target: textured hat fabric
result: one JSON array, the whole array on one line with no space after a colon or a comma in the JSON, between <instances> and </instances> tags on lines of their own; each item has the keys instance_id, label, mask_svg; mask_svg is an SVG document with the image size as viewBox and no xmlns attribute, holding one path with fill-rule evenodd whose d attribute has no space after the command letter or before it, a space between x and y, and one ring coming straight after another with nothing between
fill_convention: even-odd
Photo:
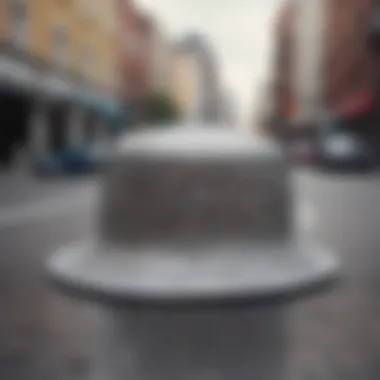
<instances>
[{"instance_id":1,"label":"textured hat fabric","mask_svg":"<svg viewBox=\"0 0 380 380\"><path fill-rule=\"evenodd\" d=\"M99 235L95 241L64 247L51 257L48 266L50 276L57 284L86 298L101 298L104 302L111 301L153 304L253 302L285 298L327 283L335 277L337 264L332 254L317 245L300 239L293 229L291 185L287 165L278 148L264 141L260 142L241 132L211 128L191 128L187 126L160 131L147 131L130 134L118 144L110 161L103 189L99 226Z\"/></svg>"}]
</instances>

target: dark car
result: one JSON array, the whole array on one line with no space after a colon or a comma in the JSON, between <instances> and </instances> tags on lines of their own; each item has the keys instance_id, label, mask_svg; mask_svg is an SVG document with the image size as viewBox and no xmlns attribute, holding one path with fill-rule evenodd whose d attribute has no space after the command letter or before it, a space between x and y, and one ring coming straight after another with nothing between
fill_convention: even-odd
<instances>
[{"instance_id":1,"label":"dark car","mask_svg":"<svg viewBox=\"0 0 380 380\"><path fill-rule=\"evenodd\" d=\"M336 132L324 137L320 146L320 163L324 168L339 169L371 169L376 168L378 164L378 160L377 156L373 150L359 138L350 133Z\"/></svg>"}]
</instances>

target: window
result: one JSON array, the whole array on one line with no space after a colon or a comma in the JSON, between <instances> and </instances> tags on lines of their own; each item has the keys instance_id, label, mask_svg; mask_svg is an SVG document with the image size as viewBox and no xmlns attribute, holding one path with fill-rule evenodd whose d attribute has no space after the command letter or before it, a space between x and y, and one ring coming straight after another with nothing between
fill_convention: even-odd
<instances>
[{"instance_id":1,"label":"window","mask_svg":"<svg viewBox=\"0 0 380 380\"><path fill-rule=\"evenodd\" d=\"M63 67L67 65L68 61L68 36L66 28L60 26L54 28L53 33L53 45L52 47L53 59L56 64Z\"/></svg>"},{"instance_id":2,"label":"window","mask_svg":"<svg viewBox=\"0 0 380 380\"><path fill-rule=\"evenodd\" d=\"M11 41L18 47L24 49L27 47L28 27L28 0L10 0L9 6L10 16L10 33Z\"/></svg>"}]
</instances>

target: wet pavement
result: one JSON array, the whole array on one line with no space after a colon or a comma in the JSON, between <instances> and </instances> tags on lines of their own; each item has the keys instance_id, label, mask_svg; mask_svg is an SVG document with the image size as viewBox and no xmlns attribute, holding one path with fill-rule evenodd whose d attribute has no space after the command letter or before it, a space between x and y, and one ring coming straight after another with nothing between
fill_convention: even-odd
<instances>
[{"instance_id":1,"label":"wet pavement","mask_svg":"<svg viewBox=\"0 0 380 380\"><path fill-rule=\"evenodd\" d=\"M309 211L308 234L320 239L339 253L343 263L341 283L331 292L305 301L292 307L289 318L291 340L288 352L289 379L294 380L357 380L380 380L380 243L380 175L345 176L303 172L295 175L295 190L300 201ZM93 220L97 210L92 208L95 201L81 203L64 213L59 212L24 223L1 224L0 232L0 380L67 380L84 379L92 364L92 356L97 344L96 337L103 321L101 311L91 304L82 304L71 299L58 296L47 286L42 267L43 260L56 248L68 242L90 238L94 229Z\"/></svg>"}]
</instances>

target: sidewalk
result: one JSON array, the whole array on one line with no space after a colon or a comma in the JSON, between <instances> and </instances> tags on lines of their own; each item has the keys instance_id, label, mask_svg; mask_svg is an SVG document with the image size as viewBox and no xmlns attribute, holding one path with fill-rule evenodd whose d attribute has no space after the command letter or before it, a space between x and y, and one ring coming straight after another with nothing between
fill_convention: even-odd
<instances>
[{"instance_id":1,"label":"sidewalk","mask_svg":"<svg viewBox=\"0 0 380 380\"><path fill-rule=\"evenodd\" d=\"M41 179L35 177L25 167L17 167L10 170L0 170L0 209L5 207L18 206L30 203L36 201L42 201L64 195L77 189L94 188L100 179L94 176L74 177L61 177Z\"/></svg>"}]
</instances>

